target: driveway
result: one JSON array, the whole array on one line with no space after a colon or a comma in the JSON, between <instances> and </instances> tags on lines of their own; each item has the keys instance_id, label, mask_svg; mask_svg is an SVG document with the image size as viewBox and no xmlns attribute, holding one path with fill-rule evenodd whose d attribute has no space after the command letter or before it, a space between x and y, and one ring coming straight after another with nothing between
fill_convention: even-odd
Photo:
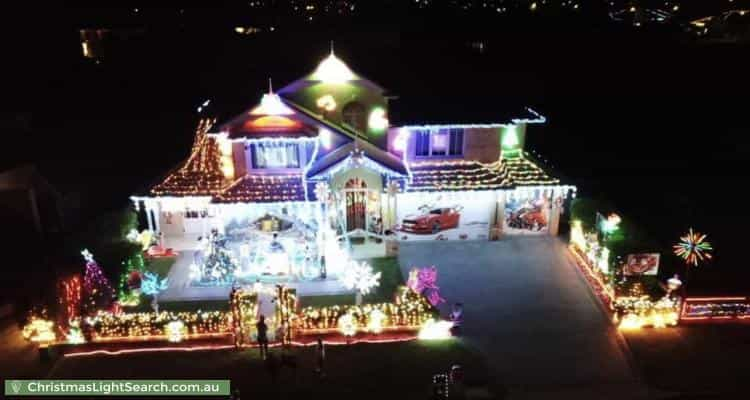
<instances>
[{"instance_id":1,"label":"driveway","mask_svg":"<svg viewBox=\"0 0 750 400\"><path fill-rule=\"evenodd\" d=\"M405 277L411 266L435 266L439 269L438 280L442 295L448 303L441 306L442 315L447 315L452 302L464 302L464 331L466 340L485 354L492 374L511 399L541 398L610 399L629 399L648 398L645 387L640 384L619 344L616 332L603 314L567 256L565 245L558 238L525 236L509 237L497 242L471 241L401 242L399 256Z\"/></svg>"}]
</instances>

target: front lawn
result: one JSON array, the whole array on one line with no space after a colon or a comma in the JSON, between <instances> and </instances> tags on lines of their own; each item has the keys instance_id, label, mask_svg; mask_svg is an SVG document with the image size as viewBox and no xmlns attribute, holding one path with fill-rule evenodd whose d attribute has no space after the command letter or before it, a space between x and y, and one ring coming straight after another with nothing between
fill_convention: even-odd
<instances>
[{"instance_id":1,"label":"front lawn","mask_svg":"<svg viewBox=\"0 0 750 400\"><path fill-rule=\"evenodd\" d=\"M162 278L167 277L171 268L176 261L176 257L161 257L157 258L153 258L147 259L146 264L146 270L150 271L157 274Z\"/></svg>"},{"instance_id":2,"label":"front lawn","mask_svg":"<svg viewBox=\"0 0 750 400\"><path fill-rule=\"evenodd\" d=\"M84 378L89 379L231 379L232 387L240 390L242 398L357 399L429 399L432 375L448 371L454 363L464 366L467 385L485 385L488 381L487 367L481 355L467 346L459 338L444 342L410 342L327 346L325 371L327 376L322 382L314 373L315 352L313 347L295 347L289 351L297 357L297 368L282 367L275 384L268 369L260 358L257 350L154 353L66 358L59 361L49 378L64 379ZM281 349L270 349L276 358L281 354Z\"/></svg>"},{"instance_id":3,"label":"front lawn","mask_svg":"<svg viewBox=\"0 0 750 400\"><path fill-rule=\"evenodd\" d=\"M394 294L397 288L405 283L401 273L400 266L396 257L384 257L382 258L375 258L367 260L375 272L381 272L380 285L373 292L363 297L363 303L377 303L392 302L394 298ZM355 304L355 294L339 294L337 295L305 296L300 298L300 303L301 307L314 306L351 305Z\"/></svg>"}]
</instances>

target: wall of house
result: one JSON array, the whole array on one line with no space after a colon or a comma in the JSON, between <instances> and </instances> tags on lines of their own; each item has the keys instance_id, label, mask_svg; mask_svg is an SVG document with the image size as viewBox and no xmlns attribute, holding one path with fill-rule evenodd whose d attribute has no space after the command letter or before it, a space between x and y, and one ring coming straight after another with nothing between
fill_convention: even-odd
<instances>
[{"instance_id":1,"label":"wall of house","mask_svg":"<svg viewBox=\"0 0 750 400\"><path fill-rule=\"evenodd\" d=\"M408 136L406 144L407 160L412 161L447 159L457 159L474 160L485 163L491 163L500 159L502 153L508 153L524 149L526 130L525 123L498 128L464 128L464 147L462 156L426 157L416 157L416 136L412 130L407 130L403 128L393 127L388 130L388 151L394 154L402 155L395 147L398 138L404 131ZM513 147L502 146L502 139L510 129L515 130L517 141Z\"/></svg>"},{"instance_id":2,"label":"wall of house","mask_svg":"<svg viewBox=\"0 0 750 400\"><path fill-rule=\"evenodd\" d=\"M242 142L235 142L232 144L233 148L233 157L235 173L235 177L238 178L244 176L247 172L248 168L247 153L246 155L245 144Z\"/></svg>"},{"instance_id":3,"label":"wall of house","mask_svg":"<svg viewBox=\"0 0 750 400\"><path fill-rule=\"evenodd\" d=\"M469 160L474 160L486 163L496 162L500 156L500 136L498 128L472 128L464 130L464 159Z\"/></svg>"}]
</instances>

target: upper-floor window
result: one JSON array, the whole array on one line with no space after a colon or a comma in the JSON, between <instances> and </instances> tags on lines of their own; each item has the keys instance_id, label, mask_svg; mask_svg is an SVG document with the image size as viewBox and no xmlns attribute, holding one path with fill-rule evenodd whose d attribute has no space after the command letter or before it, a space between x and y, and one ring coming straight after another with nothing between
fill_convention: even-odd
<instances>
[{"instance_id":1,"label":"upper-floor window","mask_svg":"<svg viewBox=\"0 0 750 400\"><path fill-rule=\"evenodd\" d=\"M298 145L293 143L287 143L285 144L256 144L252 146L252 159L254 168L300 168L300 158Z\"/></svg>"},{"instance_id":2,"label":"upper-floor window","mask_svg":"<svg viewBox=\"0 0 750 400\"><path fill-rule=\"evenodd\" d=\"M361 103L355 102L350 102L343 107L342 112L343 122L350 126L352 128L360 132L366 132L367 126L367 117L365 107Z\"/></svg>"},{"instance_id":3,"label":"upper-floor window","mask_svg":"<svg viewBox=\"0 0 750 400\"><path fill-rule=\"evenodd\" d=\"M416 148L415 153L417 157L444 156L459 156L463 154L463 141L464 131L460 128L429 130L420 130L416 131Z\"/></svg>"}]
</instances>

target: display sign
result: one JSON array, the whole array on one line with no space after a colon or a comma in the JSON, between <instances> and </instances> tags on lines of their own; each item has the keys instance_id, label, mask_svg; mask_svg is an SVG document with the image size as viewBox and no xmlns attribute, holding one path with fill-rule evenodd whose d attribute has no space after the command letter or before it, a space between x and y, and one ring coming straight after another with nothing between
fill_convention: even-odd
<instances>
[{"instance_id":1,"label":"display sign","mask_svg":"<svg viewBox=\"0 0 750 400\"><path fill-rule=\"evenodd\" d=\"M623 270L624 275L628 276L639 275L657 275L659 263L660 255L659 253L645 253L641 254L632 254L628 255L626 264Z\"/></svg>"},{"instance_id":2,"label":"display sign","mask_svg":"<svg viewBox=\"0 0 750 400\"><path fill-rule=\"evenodd\" d=\"M407 195L399 197L398 210L398 223L395 230L400 240L445 240L488 239L490 225L496 209L496 195L492 192L473 192L469 193L452 193L448 194L430 193Z\"/></svg>"}]
</instances>

